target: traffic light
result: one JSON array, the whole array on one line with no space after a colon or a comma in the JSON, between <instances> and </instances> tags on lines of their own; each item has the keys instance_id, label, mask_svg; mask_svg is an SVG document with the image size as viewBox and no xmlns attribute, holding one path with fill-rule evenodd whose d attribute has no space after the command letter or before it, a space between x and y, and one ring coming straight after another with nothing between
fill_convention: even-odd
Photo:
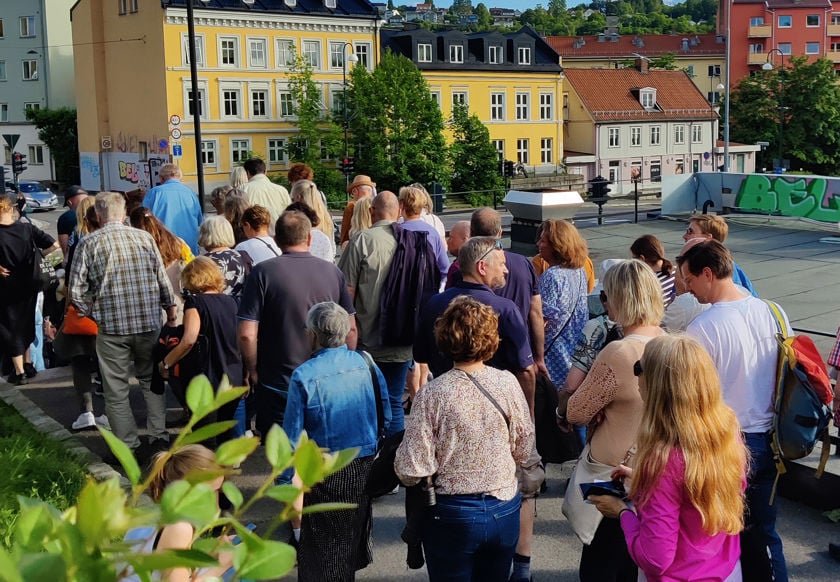
<instances>
[{"instance_id":1,"label":"traffic light","mask_svg":"<svg viewBox=\"0 0 840 582\"><path fill-rule=\"evenodd\" d=\"M345 172L346 164L346 157L338 162L338 169L341 171L347 173Z\"/></svg>"},{"instance_id":2,"label":"traffic light","mask_svg":"<svg viewBox=\"0 0 840 582\"><path fill-rule=\"evenodd\" d=\"M504 176L506 177L510 177L514 176L514 162L507 159L504 163Z\"/></svg>"},{"instance_id":3,"label":"traffic light","mask_svg":"<svg viewBox=\"0 0 840 582\"><path fill-rule=\"evenodd\" d=\"M339 164L339 169L346 175L351 175L354 171L354 161L352 157L344 157Z\"/></svg>"},{"instance_id":4,"label":"traffic light","mask_svg":"<svg viewBox=\"0 0 840 582\"><path fill-rule=\"evenodd\" d=\"M13 157L13 162L12 166L13 172L16 175L23 173L27 168L27 156L23 154L18 152L14 152Z\"/></svg>"},{"instance_id":5,"label":"traffic light","mask_svg":"<svg viewBox=\"0 0 840 582\"><path fill-rule=\"evenodd\" d=\"M606 199L611 190L608 186L609 180L599 175L590 180L590 194L592 198L601 199Z\"/></svg>"}]
</instances>

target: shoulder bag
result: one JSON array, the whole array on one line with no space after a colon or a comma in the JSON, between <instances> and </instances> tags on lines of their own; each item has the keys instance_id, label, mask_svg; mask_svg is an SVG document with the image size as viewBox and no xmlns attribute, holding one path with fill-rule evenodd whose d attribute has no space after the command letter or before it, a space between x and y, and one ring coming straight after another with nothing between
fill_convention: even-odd
<instances>
[{"instance_id":1,"label":"shoulder bag","mask_svg":"<svg viewBox=\"0 0 840 582\"><path fill-rule=\"evenodd\" d=\"M43 255L39 247L35 243L32 239L33 259L33 263L32 282L35 293L48 290L57 279L56 273L54 268L50 261Z\"/></svg>"}]
</instances>

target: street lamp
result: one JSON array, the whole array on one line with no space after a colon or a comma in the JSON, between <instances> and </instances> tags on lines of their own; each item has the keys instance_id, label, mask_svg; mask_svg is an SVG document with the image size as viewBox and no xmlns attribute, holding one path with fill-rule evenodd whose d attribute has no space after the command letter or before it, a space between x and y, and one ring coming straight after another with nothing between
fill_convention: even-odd
<instances>
[{"instance_id":1,"label":"street lamp","mask_svg":"<svg viewBox=\"0 0 840 582\"><path fill-rule=\"evenodd\" d=\"M348 59L352 63L357 63L359 59L353 51L348 57L346 54L346 49L349 45L352 49L352 43L346 41L342 46L342 51L343 95L342 101L343 105L343 120L344 142L344 159L349 158L348 129L349 124L348 121L347 94L347 63ZM349 183L349 173L344 169L346 186Z\"/></svg>"},{"instance_id":2,"label":"street lamp","mask_svg":"<svg viewBox=\"0 0 840 582\"><path fill-rule=\"evenodd\" d=\"M720 96L720 92L726 88L720 81L715 87L712 84L716 76L719 80L721 75L714 75L710 77L710 97L709 101L710 107L711 137L711 161L714 170L717 166L716 150L717 132L715 132L714 108L716 104L719 106Z\"/></svg>"},{"instance_id":3,"label":"street lamp","mask_svg":"<svg viewBox=\"0 0 840 582\"><path fill-rule=\"evenodd\" d=\"M193 4L195 0L186 0L190 70L191 89L193 105L193 117L195 148L197 186L199 203L203 212L205 195L201 132L200 110L203 105L200 100L198 89L197 69L195 43L196 43ZM211 0L198 0L205 5Z\"/></svg>"},{"instance_id":4,"label":"street lamp","mask_svg":"<svg viewBox=\"0 0 840 582\"><path fill-rule=\"evenodd\" d=\"M773 53L778 53L781 59L781 68L779 72L779 89L778 96L779 126L778 164L777 173L784 173L783 147L784 131L784 122L785 124L784 113L787 107L784 107L784 58L785 54L779 48L774 48L767 52L767 60L762 66L762 70L767 71L771 71L775 68L772 63L772 57Z\"/></svg>"}]
</instances>

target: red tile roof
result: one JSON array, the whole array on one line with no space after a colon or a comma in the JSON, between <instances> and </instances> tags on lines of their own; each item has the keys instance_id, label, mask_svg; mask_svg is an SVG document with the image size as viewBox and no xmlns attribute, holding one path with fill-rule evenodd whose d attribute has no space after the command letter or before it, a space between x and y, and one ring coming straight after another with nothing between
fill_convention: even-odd
<instances>
[{"instance_id":1,"label":"red tile roof","mask_svg":"<svg viewBox=\"0 0 840 582\"><path fill-rule=\"evenodd\" d=\"M725 44L722 39L719 43L718 38L714 33L704 34L666 35L662 34L636 35L619 35L614 43L608 36L603 41L599 41L597 36L574 37L562 36L548 36L544 39L565 59L584 58L632 58L633 52L649 57L660 56L671 53L677 56L725 56ZM688 39L689 43L688 50L682 50L682 39ZM692 40L699 41L692 45Z\"/></svg>"},{"instance_id":2,"label":"red tile roof","mask_svg":"<svg viewBox=\"0 0 840 582\"><path fill-rule=\"evenodd\" d=\"M684 71L652 70L644 74L635 69L572 69L565 69L566 81L570 83L588 111L596 121L648 121L669 119L708 120L715 115L704 97ZM640 103L637 90L646 87L655 88L657 108L647 112Z\"/></svg>"}]
</instances>

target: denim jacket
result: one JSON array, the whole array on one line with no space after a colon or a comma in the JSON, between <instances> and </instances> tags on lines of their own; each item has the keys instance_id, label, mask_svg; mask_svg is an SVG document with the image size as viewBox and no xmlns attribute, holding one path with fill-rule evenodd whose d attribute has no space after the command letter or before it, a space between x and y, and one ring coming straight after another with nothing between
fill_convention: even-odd
<instances>
[{"instance_id":1,"label":"denim jacket","mask_svg":"<svg viewBox=\"0 0 840 582\"><path fill-rule=\"evenodd\" d=\"M320 446L332 451L355 447L360 447L359 457L373 455L376 451L378 441L377 414L371 375L367 362L361 355L342 346L337 348L326 348L315 352L311 358L296 368L291 377L283 427L294 444L303 430ZM390 424L391 414L386 382L380 370L374 365L379 384L379 396L383 407L385 428Z\"/></svg>"}]
</instances>

